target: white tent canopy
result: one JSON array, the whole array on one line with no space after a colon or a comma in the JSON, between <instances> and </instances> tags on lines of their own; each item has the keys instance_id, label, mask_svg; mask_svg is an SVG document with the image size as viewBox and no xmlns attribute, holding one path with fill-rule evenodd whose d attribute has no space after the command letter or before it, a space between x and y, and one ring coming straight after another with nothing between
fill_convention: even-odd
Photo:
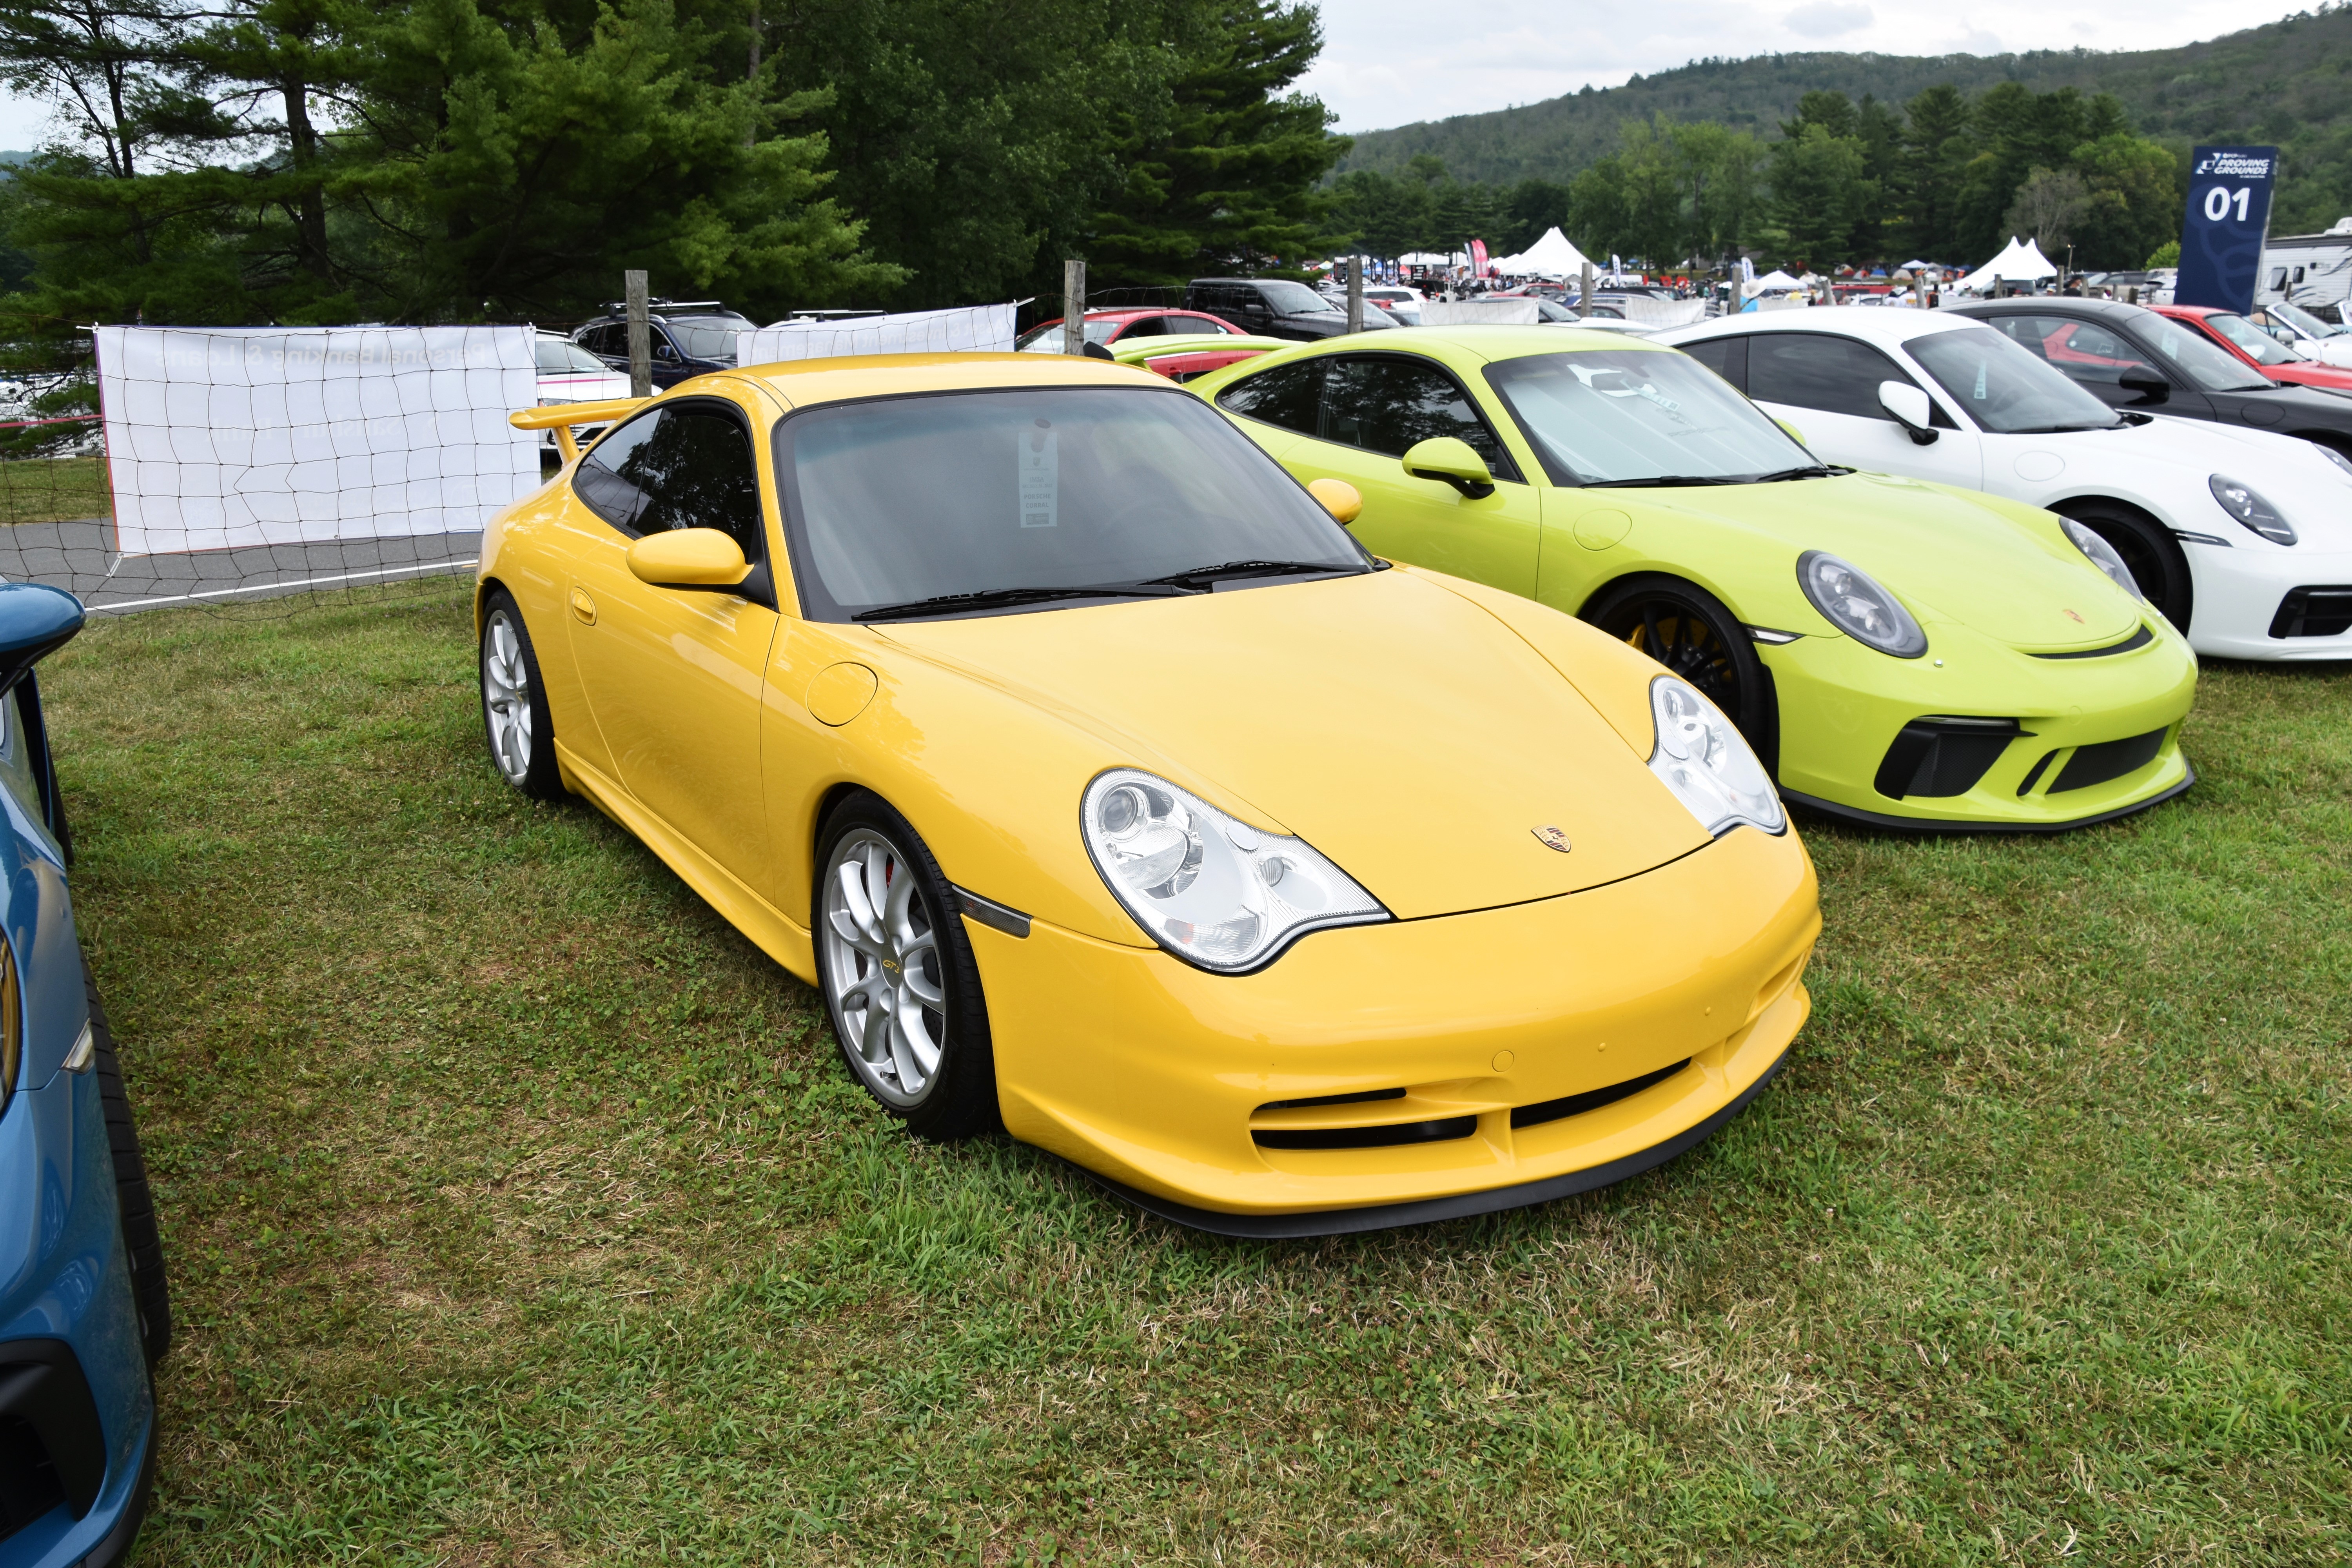
<instances>
[{"instance_id":1,"label":"white tent canopy","mask_svg":"<svg viewBox=\"0 0 2352 1568\"><path fill-rule=\"evenodd\" d=\"M1410 252L1397 258L1400 264L1408 266L1444 267L1455 264L1458 258L1456 255L1425 252Z\"/></svg>"},{"instance_id":2,"label":"white tent canopy","mask_svg":"<svg viewBox=\"0 0 2352 1568\"><path fill-rule=\"evenodd\" d=\"M1745 285L1744 292L1749 296L1791 291L1804 287L1801 280L1780 269L1775 270Z\"/></svg>"},{"instance_id":3,"label":"white tent canopy","mask_svg":"<svg viewBox=\"0 0 2352 1568\"><path fill-rule=\"evenodd\" d=\"M1516 276L1539 275L1564 279L1579 275L1589 261L1555 225L1524 252L1495 261L1494 265L1500 273Z\"/></svg>"},{"instance_id":4,"label":"white tent canopy","mask_svg":"<svg viewBox=\"0 0 2352 1568\"><path fill-rule=\"evenodd\" d=\"M2008 282L2033 281L2056 276L2057 268L2041 253L2034 239L2021 240L2013 236L2005 248L1995 258L1954 285L1961 292L1981 292L1990 288L1996 279Z\"/></svg>"}]
</instances>

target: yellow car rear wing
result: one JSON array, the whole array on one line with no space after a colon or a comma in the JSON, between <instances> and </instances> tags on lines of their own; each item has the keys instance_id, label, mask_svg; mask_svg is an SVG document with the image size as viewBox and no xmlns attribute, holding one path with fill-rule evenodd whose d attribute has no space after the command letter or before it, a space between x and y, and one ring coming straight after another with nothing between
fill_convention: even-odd
<instances>
[{"instance_id":1,"label":"yellow car rear wing","mask_svg":"<svg viewBox=\"0 0 2352 1568\"><path fill-rule=\"evenodd\" d=\"M510 426L522 430L551 429L566 462L577 458L580 450L572 430L574 426L608 424L635 411L650 398L625 398L596 401L549 404L518 411L509 416Z\"/></svg>"}]
</instances>

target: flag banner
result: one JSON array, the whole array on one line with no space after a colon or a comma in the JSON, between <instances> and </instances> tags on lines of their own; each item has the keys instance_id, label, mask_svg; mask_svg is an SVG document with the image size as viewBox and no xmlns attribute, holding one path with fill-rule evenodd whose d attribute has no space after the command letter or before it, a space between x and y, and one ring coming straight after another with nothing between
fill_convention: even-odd
<instances>
[{"instance_id":1,"label":"flag banner","mask_svg":"<svg viewBox=\"0 0 2352 1568\"><path fill-rule=\"evenodd\" d=\"M2174 302L2246 313L2252 310L2278 162L2275 146L2200 146L2194 148Z\"/></svg>"},{"instance_id":2,"label":"flag banner","mask_svg":"<svg viewBox=\"0 0 2352 1568\"><path fill-rule=\"evenodd\" d=\"M246 547L478 533L495 511L541 484L537 437L509 426L508 415L538 402L532 328L527 326L263 329L97 327L95 344L116 552L128 556L233 550Z\"/></svg>"},{"instance_id":3,"label":"flag banner","mask_svg":"<svg viewBox=\"0 0 2352 1568\"><path fill-rule=\"evenodd\" d=\"M745 367L772 363L846 356L950 352L1013 352L1017 305L1008 303L854 319L843 321L787 321L737 334L737 364Z\"/></svg>"}]
</instances>

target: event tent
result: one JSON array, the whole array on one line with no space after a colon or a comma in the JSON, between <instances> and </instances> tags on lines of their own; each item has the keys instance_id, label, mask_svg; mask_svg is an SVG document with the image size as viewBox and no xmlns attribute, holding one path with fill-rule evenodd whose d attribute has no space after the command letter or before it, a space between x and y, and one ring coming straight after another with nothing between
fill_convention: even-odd
<instances>
[{"instance_id":1,"label":"event tent","mask_svg":"<svg viewBox=\"0 0 2352 1568\"><path fill-rule=\"evenodd\" d=\"M1960 291L1975 293L1989 289L1996 279L2005 282L2034 281L2056 276L2057 269L2040 251L2036 240L2012 237L2006 247L1994 259L1952 286Z\"/></svg>"},{"instance_id":2,"label":"event tent","mask_svg":"<svg viewBox=\"0 0 2352 1568\"><path fill-rule=\"evenodd\" d=\"M1750 296L1790 291L1802 288L1803 284L1800 279L1790 275L1783 270L1778 269L1744 285L1743 292Z\"/></svg>"},{"instance_id":3,"label":"event tent","mask_svg":"<svg viewBox=\"0 0 2352 1568\"><path fill-rule=\"evenodd\" d=\"M1517 276L1539 275L1564 279L1579 275L1589 261L1556 226L1549 227L1540 238L1522 253L1499 259L1493 264L1498 272Z\"/></svg>"}]
</instances>

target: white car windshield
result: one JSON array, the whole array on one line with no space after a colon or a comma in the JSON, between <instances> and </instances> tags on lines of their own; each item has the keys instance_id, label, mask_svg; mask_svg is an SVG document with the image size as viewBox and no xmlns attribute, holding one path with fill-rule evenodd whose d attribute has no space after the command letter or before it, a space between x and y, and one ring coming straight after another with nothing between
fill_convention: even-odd
<instances>
[{"instance_id":1,"label":"white car windshield","mask_svg":"<svg viewBox=\"0 0 2352 1568\"><path fill-rule=\"evenodd\" d=\"M1818 462L1782 428L1703 364L1679 353L1628 347L1528 356L1490 364L1485 375L1506 403L1555 484L1737 483L1819 468Z\"/></svg>"},{"instance_id":2,"label":"white car windshield","mask_svg":"<svg viewBox=\"0 0 2352 1568\"><path fill-rule=\"evenodd\" d=\"M1371 570L1363 550L1268 455L1205 403L1176 389L1003 389L877 400L812 409L780 422L774 438L796 580L811 618L832 621L965 614L1045 603L1200 591L1211 584L1177 582L1191 574L1248 578Z\"/></svg>"},{"instance_id":3,"label":"white car windshield","mask_svg":"<svg viewBox=\"0 0 2352 1568\"><path fill-rule=\"evenodd\" d=\"M2342 334L2345 329L2324 321L2308 311L2289 302L2281 301L2265 307L2270 313L2313 338L2326 338Z\"/></svg>"},{"instance_id":4,"label":"white car windshield","mask_svg":"<svg viewBox=\"0 0 2352 1568\"><path fill-rule=\"evenodd\" d=\"M536 365L538 374L543 375L582 373L599 374L608 374L603 362L578 344L563 339L540 338L536 345Z\"/></svg>"},{"instance_id":5,"label":"white car windshield","mask_svg":"<svg viewBox=\"0 0 2352 1568\"><path fill-rule=\"evenodd\" d=\"M2012 339L1988 326L1917 336L1904 344L1905 349L1984 429L1997 433L2032 433L2113 428L2122 421L2106 405Z\"/></svg>"}]
</instances>

